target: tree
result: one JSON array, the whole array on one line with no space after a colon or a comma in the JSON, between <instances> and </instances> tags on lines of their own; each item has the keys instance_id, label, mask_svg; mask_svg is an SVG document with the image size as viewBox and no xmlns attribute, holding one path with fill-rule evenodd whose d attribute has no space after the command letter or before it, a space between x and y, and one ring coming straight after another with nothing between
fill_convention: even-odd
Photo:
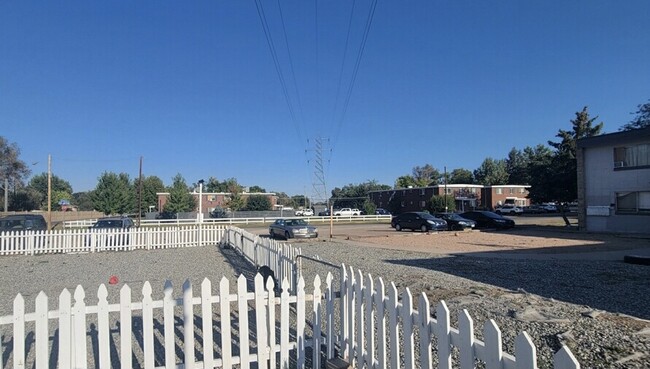
<instances>
[{"instance_id":1,"label":"tree","mask_svg":"<svg viewBox=\"0 0 650 369\"><path fill-rule=\"evenodd\" d=\"M28 187L24 187L15 192L10 194L9 201L9 209L13 211L30 211L40 209L42 199L41 194L34 189Z\"/></svg>"},{"instance_id":2,"label":"tree","mask_svg":"<svg viewBox=\"0 0 650 369\"><path fill-rule=\"evenodd\" d=\"M630 113L636 115L634 119L620 128L621 131L626 131L630 130L650 127L650 100L644 104L640 104L637 106L638 110L634 113Z\"/></svg>"},{"instance_id":3,"label":"tree","mask_svg":"<svg viewBox=\"0 0 650 369\"><path fill-rule=\"evenodd\" d=\"M142 184L142 195L141 208L140 210L141 214L148 211L150 206L154 206L157 208L158 204L158 197L157 193L163 192L165 191L165 187L161 179L156 176L143 177ZM133 187L133 191L136 203L139 201L140 185L140 179L138 178L134 180ZM156 209L160 211L161 209Z\"/></svg>"},{"instance_id":4,"label":"tree","mask_svg":"<svg viewBox=\"0 0 650 369\"><path fill-rule=\"evenodd\" d=\"M551 164L553 170L550 177L553 181L552 191L548 194L553 196L545 201L553 200L564 202L574 201L577 197L577 162L576 157L577 139L595 136L600 134L603 126L602 122L596 125L592 125L599 117L590 118L586 105L581 112L575 112L576 118L571 121L573 130L567 131L560 129L556 137L561 138L561 141L557 142L548 141L549 145L556 150L552 159Z\"/></svg>"},{"instance_id":5,"label":"tree","mask_svg":"<svg viewBox=\"0 0 650 369\"><path fill-rule=\"evenodd\" d=\"M79 211L92 211L93 209L92 194L92 190L87 192L78 192L72 194L72 201L71 199L72 204L76 206Z\"/></svg>"},{"instance_id":6,"label":"tree","mask_svg":"<svg viewBox=\"0 0 650 369\"><path fill-rule=\"evenodd\" d=\"M415 180L417 187L424 187L429 186L433 184L438 184L441 177L441 173L435 168L429 164L425 164L423 167L417 166L412 169L412 175Z\"/></svg>"},{"instance_id":7,"label":"tree","mask_svg":"<svg viewBox=\"0 0 650 369\"><path fill-rule=\"evenodd\" d=\"M58 204L59 199L55 199L54 193L63 193L68 195L63 197L64 199L71 200L73 191L71 184L67 181L53 174L51 178L52 203L51 205L52 209L56 209L59 205ZM33 176L28 183L28 187L37 191L41 196L41 201L39 205L42 209L47 209L48 181L48 173L41 173L41 174Z\"/></svg>"},{"instance_id":8,"label":"tree","mask_svg":"<svg viewBox=\"0 0 650 369\"><path fill-rule=\"evenodd\" d=\"M16 143L10 143L2 136L0 136L0 188L2 188L2 193L4 196L4 191L8 191L10 189L5 187L5 179L7 180L9 187L17 188L15 186L22 184L24 180L31 172L27 165L23 161L19 159L20 155L20 149Z\"/></svg>"},{"instance_id":9,"label":"tree","mask_svg":"<svg viewBox=\"0 0 650 369\"><path fill-rule=\"evenodd\" d=\"M174 214L182 212L189 212L194 210L196 206L196 202L194 198L190 193L187 183L180 173L173 178L172 186L169 189L169 197L162 211Z\"/></svg>"},{"instance_id":10,"label":"tree","mask_svg":"<svg viewBox=\"0 0 650 369\"><path fill-rule=\"evenodd\" d=\"M363 207L362 207L366 215L374 215L377 209L377 207L370 199L366 199L363 204Z\"/></svg>"},{"instance_id":11,"label":"tree","mask_svg":"<svg viewBox=\"0 0 650 369\"><path fill-rule=\"evenodd\" d=\"M549 147L540 144L534 147L526 147L523 152L527 163L527 170L529 179L528 184L531 185L528 196L533 202L538 203L552 200L553 196L551 192L553 188L552 177L553 168L550 166L553 158L553 153Z\"/></svg>"},{"instance_id":12,"label":"tree","mask_svg":"<svg viewBox=\"0 0 650 369\"><path fill-rule=\"evenodd\" d=\"M435 195L429 200L427 209L432 213L449 212L454 212L456 208L455 204L455 200L453 196L449 195Z\"/></svg>"},{"instance_id":13,"label":"tree","mask_svg":"<svg viewBox=\"0 0 650 369\"><path fill-rule=\"evenodd\" d=\"M242 192L244 188L239 184L235 178L230 178L223 181L222 182L217 179L211 176L206 183L205 188L206 192L221 193L227 193Z\"/></svg>"},{"instance_id":14,"label":"tree","mask_svg":"<svg viewBox=\"0 0 650 369\"><path fill-rule=\"evenodd\" d=\"M104 172L98 179L98 183L95 189L92 193L91 197L94 209L102 212L106 215L117 214L126 214L130 212L134 209L133 202L133 198L128 174L122 173L118 174L111 172Z\"/></svg>"},{"instance_id":15,"label":"tree","mask_svg":"<svg viewBox=\"0 0 650 369\"><path fill-rule=\"evenodd\" d=\"M255 186L250 186L248 192L251 193L266 193L266 190L263 188L259 186L253 185Z\"/></svg>"},{"instance_id":16,"label":"tree","mask_svg":"<svg viewBox=\"0 0 650 369\"><path fill-rule=\"evenodd\" d=\"M362 208L365 200L366 200L370 191L374 191L387 190L391 189L391 186L380 184L375 180L370 180L357 185L353 184L349 184L341 188L336 188L332 190L332 199L334 207L343 207Z\"/></svg>"},{"instance_id":17,"label":"tree","mask_svg":"<svg viewBox=\"0 0 650 369\"><path fill-rule=\"evenodd\" d=\"M408 175L404 175L397 178L395 182L395 186L394 186L396 189L413 187L417 187L417 184L415 180L412 176Z\"/></svg>"},{"instance_id":18,"label":"tree","mask_svg":"<svg viewBox=\"0 0 650 369\"><path fill-rule=\"evenodd\" d=\"M271 203L268 197L263 195L250 195L246 203L246 210L251 211L266 211L271 210Z\"/></svg>"},{"instance_id":19,"label":"tree","mask_svg":"<svg viewBox=\"0 0 650 369\"><path fill-rule=\"evenodd\" d=\"M457 168L452 171L449 179L448 184L474 184L474 177L473 173L469 170L462 168Z\"/></svg>"},{"instance_id":20,"label":"tree","mask_svg":"<svg viewBox=\"0 0 650 369\"><path fill-rule=\"evenodd\" d=\"M508 184L512 184L519 185L529 184L530 178L528 168L528 164L526 160L526 155L521 151L513 147L510 151L507 158L505 159L506 169L508 176Z\"/></svg>"},{"instance_id":21,"label":"tree","mask_svg":"<svg viewBox=\"0 0 650 369\"><path fill-rule=\"evenodd\" d=\"M508 183L508 173L507 173L505 160L498 160L488 157L483 162L479 168L474 171L474 175L477 183L484 185L503 185Z\"/></svg>"}]
</instances>

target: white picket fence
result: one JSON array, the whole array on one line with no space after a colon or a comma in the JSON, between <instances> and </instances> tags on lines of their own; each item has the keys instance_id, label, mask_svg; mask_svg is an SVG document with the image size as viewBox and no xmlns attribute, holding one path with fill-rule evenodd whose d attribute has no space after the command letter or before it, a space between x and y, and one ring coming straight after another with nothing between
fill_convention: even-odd
<instances>
[{"instance_id":1,"label":"white picket fence","mask_svg":"<svg viewBox=\"0 0 650 369\"><path fill-rule=\"evenodd\" d=\"M277 280L281 281L285 279L289 281L290 291L296 291L298 276L297 256L301 254L301 249L293 246L285 242L280 242L267 238L263 238L245 230L235 227L227 227L224 234L221 244L234 248L237 252L256 268L262 266L268 266L274 273Z\"/></svg>"},{"instance_id":2,"label":"white picket fence","mask_svg":"<svg viewBox=\"0 0 650 369\"><path fill-rule=\"evenodd\" d=\"M0 356L0 369L12 364L14 369L34 368L85 369L89 367L130 369L134 367L175 369L196 368L249 368L252 363L258 363L258 367L305 368L309 358L313 368L320 368L322 344L334 344L329 340L322 340L321 336L334 337L334 326L322 320L322 315L332 316L334 311L331 274L326 279L326 289L322 292L320 276L314 279L312 294L306 294L304 279L300 278L295 295L289 295L287 280L283 281L281 294L276 296L270 279L265 285L260 274L255 277L253 290L249 292L248 282L242 274L238 279L236 291L231 292L229 282L225 277L220 280L217 294L213 293L211 282L207 278L202 282L199 296L195 296L191 283L187 280L182 288L182 296L174 298L171 283L166 282L162 299L155 301L149 281L144 283L141 301L133 301L131 289L126 285L121 288L118 302L110 303L106 285L101 285L97 291L98 305L87 305L85 292L80 285L75 289L73 303L69 290L63 290L58 299L58 309L51 311L48 297L42 291L36 298L34 312L25 313L25 300L20 294L14 299L13 314L0 317L0 336L4 346ZM306 346L316 347L310 358L306 357ZM305 323L310 319L313 334L309 336ZM334 350L325 351L332 357Z\"/></svg>"},{"instance_id":3,"label":"white picket fence","mask_svg":"<svg viewBox=\"0 0 650 369\"><path fill-rule=\"evenodd\" d=\"M515 340L515 356L503 352L501 333L493 319L486 322L483 329L484 342L476 339L473 320L466 309L459 313L459 329L450 326L450 314L445 301L440 301L436 309L436 319L432 317L427 296L422 292L418 302L419 312L414 307L413 297L408 287L399 295L395 284L391 282L386 293L386 286L381 278L373 279L371 275L364 275L359 271L343 266L341 286L341 312L340 339L341 355L353 363L355 368L432 368L435 361L439 369L450 369L455 366L464 369L474 369L477 361L483 362L486 369L537 369L536 349L527 332L521 332ZM579 369L580 365L568 348L564 346L555 354L553 368ZM458 362L452 366L452 352L454 347L458 349ZM434 350L433 343L434 338L437 343Z\"/></svg>"},{"instance_id":4,"label":"white picket fence","mask_svg":"<svg viewBox=\"0 0 650 369\"><path fill-rule=\"evenodd\" d=\"M194 224L196 225L162 227L118 229L72 229L41 231L0 232L0 255L31 255L49 253L69 253L115 251L122 251L144 249L148 250L157 249L200 246L207 245L216 245L222 240L225 232L225 226L210 224Z\"/></svg>"}]
</instances>

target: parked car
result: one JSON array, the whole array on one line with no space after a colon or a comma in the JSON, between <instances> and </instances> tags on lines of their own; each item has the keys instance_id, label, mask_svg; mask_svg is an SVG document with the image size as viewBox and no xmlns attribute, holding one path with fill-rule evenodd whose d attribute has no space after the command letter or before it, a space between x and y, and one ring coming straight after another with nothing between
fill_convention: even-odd
<instances>
[{"instance_id":1,"label":"parked car","mask_svg":"<svg viewBox=\"0 0 650 369\"><path fill-rule=\"evenodd\" d=\"M539 214L547 212L544 209L538 205L533 205L529 206L523 207L523 213L526 214Z\"/></svg>"},{"instance_id":2,"label":"parked car","mask_svg":"<svg viewBox=\"0 0 650 369\"><path fill-rule=\"evenodd\" d=\"M129 244L129 238L128 229L134 227L134 224L133 220L127 217L109 217L105 218L101 218L90 227L90 232L96 235L90 235L87 243L89 246L92 242L92 238L97 239L97 245L112 246L121 246Z\"/></svg>"},{"instance_id":3,"label":"parked car","mask_svg":"<svg viewBox=\"0 0 650 369\"><path fill-rule=\"evenodd\" d=\"M290 219L280 218L269 226L269 232L270 238L283 237L287 240L291 238L318 238L318 231L316 227L310 225L303 219Z\"/></svg>"},{"instance_id":4,"label":"parked car","mask_svg":"<svg viewBox=\"0 0 650 369\"><path fill-rule=\"evenodd\" d=\"M447 222L447 230L457 230L472 229L476 226L476 222L472 220L461 217L458 213L436 213L435 216L444 220Z\"/></svg>"},{"instance_id":5,"label":"parked car","mask_svg":"<svg viewBox=\"0 0 650 369\"><path fill-rule=\"evenodd\" d=\"M559 211L559 210L556 204L552 203L545 203L547 204L542 204L541 208L544 209L545 212L550 213L555 213Z\"/></svg>"},{"instance_id":6,"label":"parked car","mask_svg":"<svg viewBox=\"0 0 650 369\"><path fill-rule=\"evenodd\" d=\"M327 216L329 217L331 215L330 210L325 210L320 212L319 211L318 216Z\"/></svg>"},{"instance_id":7,"label":"parked car","mask_svg":"<svg viewBox=\"0 0 650 369\"><path fill-rule=\"evenodd\" d=\"M460 214L461 217L472 220L476 222L476 228L494 228L501 229L512 228L515 226L515 222L511 219L502 216L493 212L487 211L471 211Z\"/></svg>"},{"instance_id":8,"label":"parked car","mask_svg":"<svg viewBox=\"0 0 650 369\"><path fill-rule=\"evenodd\" d=\"M361 214L360 210L355 208L344 208L337 210L334 212L334 216L356 216Z\"/></svg>"},{"instance_id":9,"label":"parked car","mask_svg":"<svg viewBox=\"0 0 650 369\"><path fill-rule=\"evenodd\" d=\"M401 231L403 229L420 230L423 232L427 232L431 230L447 230L447 222L428 213L422 212L406 212L395 217L391 220L391 224L397 231Z\"/></svg>"},{"instance_id":10,"label":"parked car","mask_svg":"<svg viewBox=\"0 0 650 369\"><path fill-rule=\"evenodd\" d=\"M375 212L375 215L391 215L391 213L386 210L382 208L377 208Z\"/></svg>"},{"instance_id":11,"label":"parked car","mask_svg":"<svg viewBox=\"0 0 650 369\"><path fill-rule=\"evenodd\" d=\"M510 214L515 215L522 214L524 210L520 207L510 204L505 204L505 205L498 207L495 209L495 213L500 214Z\"/></svg>"},{"instance_id":12,"label":"parked car","mask_svg":"<svg viewBox=\"0 0 650 369\"><path fill-rule=\"evenodd\" d=\"M1 218L0 219L0 232L17 231L34 231L47 230L47 224L43 216L39 214L17 214L15 215L11 215Z\"/></svg>"},{"instance_id":13,"label":"parked car","mask_svg":"<svg viewBox=\"0 0 650 369\"><path fill-rule=\"evenodd\" d=\"M295 212L295 215L298 216L313 216L314 214L313 210L309 208L305 208L307 209L300 209Z\"/></svg>"}]
</instances>

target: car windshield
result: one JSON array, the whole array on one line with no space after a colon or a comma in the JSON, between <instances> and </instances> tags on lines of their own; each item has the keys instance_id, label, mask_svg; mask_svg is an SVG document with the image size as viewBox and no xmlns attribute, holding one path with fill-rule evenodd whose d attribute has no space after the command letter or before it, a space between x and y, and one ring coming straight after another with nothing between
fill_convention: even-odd
<instances>
[{"instance_id":1,"label":"car windshield","mask_svg":"<svg viewBox=\"0 0 650 369\"><path fill-rule=\"evenodd\" d=\"M428 213L418 213L419 216L424 219L435 219L437 218L432 215Z\"/></svg>"},{"instance_id":2,"label":"car windshield","mask_svg":"<svg viewBox=\"0 0 650 369\"><path fill-rule=\"evenodd\" d=\"M122 227L122 221L120 220L100 220L92 226L95 228L117 228Z\"/></svg>"},{"instance_id":3,"label":"car windshield","mask_svg":"<svg viewBox=\"0 0 650 369\"><path fill-rule=\"evenodd\" d=\"M301 219L289 219L291 220L286 220L285 225L290 226L296 226L307 225L306 221L305 221Z\"/></svg>"},{"instance_id":4,"label":"car windshield","mask_svg":"<svg viewBox=\"0 0 650 369\"><path fill-rule=\"evenodd\" d=\"M462 218L457 214L441 214L439 217L447 219L456 220L461 220Z\"/></svg>"},{"instance_id":5,"label":"car windshield","mask_svg":"<svg viewBox=\"0 0 650 369\"><path fill-rule=\"evenodd\" d=\"M0 229L5 230L17 229L21 229L24 228L22 221L17 219L2 219L4 220L0 220Z\"/></svg>"}]
</instances>

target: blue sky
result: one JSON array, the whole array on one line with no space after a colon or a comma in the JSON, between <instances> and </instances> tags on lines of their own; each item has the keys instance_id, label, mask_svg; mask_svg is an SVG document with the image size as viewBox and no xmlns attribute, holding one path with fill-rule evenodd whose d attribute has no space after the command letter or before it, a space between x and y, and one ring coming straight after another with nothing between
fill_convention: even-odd
<instances>
[{"instance_id":1,"label":"blue sky","mask_svg":"<svg viewBox=\"0 0 650 369\"><path fill-rule=\"evenodd\" d=\"M279 1L261 1L286 86L286 101L254 1L171 1L0 2L0 135L20 146L23 158L36 174L47 171L47 156L51 153L53 173L71 183L75 191L92 190L103 171L122 172L137 177L139 157L144 157L143 174L159 176L167 185L178 172L190 183L213 176L221 180L235 176L242 185L258 185L266 189L294 194L312 193L316 137L326 138L325 177L328 189L373 179L392 186L396 178L428 163L436 167L476 169L486 157L504 158L512 147L521 149L554 139L558 129L569 129L575 112L586 106L605 123L605 131L613 132L632 118L631 112L650 98L650 1L626 1L378 1L345 113L343 109L372 1L356 0L351 23L352 1L317 1Z\"/></svg>"}]
</instances>

